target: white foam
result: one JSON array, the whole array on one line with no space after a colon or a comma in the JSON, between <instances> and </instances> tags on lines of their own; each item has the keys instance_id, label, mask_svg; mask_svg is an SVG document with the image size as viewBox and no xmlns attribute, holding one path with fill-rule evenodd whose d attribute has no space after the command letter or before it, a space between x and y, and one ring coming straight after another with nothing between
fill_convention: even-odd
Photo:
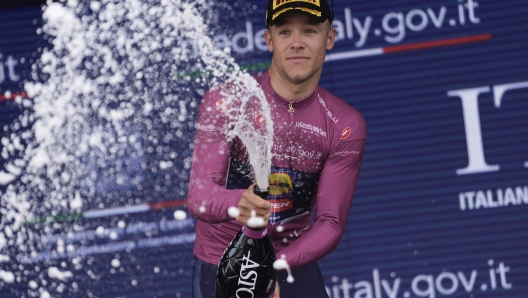
<instances>
[{"instance_id":1,"label":"white foam","mask_svg":"<svg viewBox=\"0 0 528 298\"><path fill-rule=\"evenodd\" d=\"M91 1L90 4L90 8L94 11L99 11L101 7L101 3L97 1Z\"/></svg>"},{"instance_id":2,"label":"white foam","mask_svg":"<svg viewBox=\"0 0 528 298\"><path fill-rule=\"evenodd\" d=\"M286 255L282 254L280 259L276 260L273 265L274 269L277 270L287 270L288 274L287 279L286 281L289 283L293 283L294 281L294 277L292 276L290 267L285 258L285 256Z\"/></svg>"},{"instance_id":3,"label":"white foam","mask_svg":"<svg viewBox=\"0 0 528 298\"><path fill-rule=\"evenodd\" d=\"M126 227L126 223L122 220L120 220L117 225L119 227L117 228L121 228L122 229Z\"/></svg>"},{"instance_id":4,"label":"white foam","mask_svg":"<svg viewBox=\"0 0 528 298\"><path fill-rule=\"evenodd\" d=\"M2 279L5 283L10 284L14 282L15 281L15 277L13 273L12 272L0 270L0 279Z\"/></svg>"},{"instance_id":5,"label":"white foam","mask_svg":"<svg viewBox=\"0 0 528 298\"><path fill-rule=\"evenodd\" d=\"M160 169L164 170L172 167L173 165L172 161L160 161L160 166L159 164Z\"/></svg>"},{"instance_id":6,"label":"white foam","mask_svg":"<svg viewBox=\"0 0 528 298\"><path fill-rule=\"evenodd\" d=\"M186 219L187 217L187 213L185 211L181 210L176 210L174 213L174 218L177 220L181 221Z\"/></svg>"},{"instance_id":7,"label":"white foam","mask_svg":"<svg viewBox=\"0 0 528 298\"><path fill-rule=\"evenodd\" d=\"M28 284L29 288L33 289L33 290L38 288L38 286L37 282L36 282L32 280L28 282Z\"/></svg>"},{"instance_id":8,"label":"white foam","mask_svg":"<svg viewBox=\"0 0 528 298\"><path fill-rule=\"evenodd\" d=\"M232 206L228 208L228 214L231 218L236 219L239 215L240 213L238 208L233 206Z\"/></svg>"},{"instance_id":9,"label":"white foam","mask_svg":"<svg viewBox=\"0 0 528 298\"><path fill-rule=\"evenodd\" d=\"M7 173L3 171L0 171L0 184L2 185L6 185L13 181L16 177L16 176L10 173Z\"/></svg>"},{"instance_id":10,"label":"white foam","mask_svg":"<svg viewBox=\"0 0 528 298\"><path fill-rule=\"evenodd\" d=\"M83 204L83 202L79 192L77 191L76 190L74 198L70 201L70 209L75 210L79 210L82 208Z\"/></svg>"},{"instance_id":11,"label":"white foam","mask_svg":"<svg viewBox=\"0 0 528 298\"><path fill-rule=\"evenodd\" d=\"M120 260L118 259L113 259L111 262L112 267L117 268L121 266Z\"/></svg>"},{"instance_id":12,"label":"white foam","mask_svg":"<svg viewBox=\"0 0 528 298\"><path fill-rule=\"evenodd\" d=\"M49 267L47 272L49 277L53 279L57 279L63 281L64 281L72 277L73 276L72 272L68 271L61 271L56 267Z\"/></svg>"},{"instance_id":13,"label":"white foam","mask_svg":"<svg viewBox=\"0 0 528 298\"><path fill-rule=\"evenodd\" d=\"M212 40L207 36L214 36L203 17L208 14L210 7L204 0L197 5L191 1L127 1L105 0L88 2L72 0L62 3L49 1L43 12L44 26L39 32L49 37L50 47L42 49L40 58L34 65L24 88L31 100L18 97L15 102L24 112L7 130L1 146L1 156L8 161L0 173L0 184L6 185L5 192L1 194L0 249L16 246L21 255L41 249L38 243L41 236L52 235L62 230L80 232L82 227L75 229L67 224L53 223L52 216L79 212L86 208L125 205L129 201L108 201L106 194L111 192L100 185L114 184L120 187L133 189L141 185L144 178L128 173L125 167L108 167L124 160L124 164L138 162L138 172L150 170L142 168L141 160L149 136L154 135L150 130L156 127L150 119L156 119L174 129L171 135L157 131L163 137L156 140L154 169L167 171L171 174L189 172L192 158L179 155L177 150L167 145L176 139L187 137L182 129L194 125L189 107L195 108L199 101L193 93L203 94L206 89L227 81L236 86L236 94L225 95L231 104L230 116L244 115L249 105L259 104L267 122L263 129L269 129L265 138L255 138L261 131L245 132L246 127L253 126L255 119L241 117L243 123L232 121L228 137L240 136L249 149L250 159L260 188L266 188L272 140L272 122L265 98L252 77L240 70L228 52L214 49ZM181 89L173 75L182 71L189 65L208 74L183 83ZM26 221L38 219L43 216L51 219L43 224L42 235L34 234L22 224ZM186 40L197 40L199 56L194 58L179 49ZM47 269L48 278L66 280L73 276L70 271L62 272L54 266ZM95 231L98 237L108 236L117 240L117 233L100 227ZM75 245L64 243L57 246L57 252L74 251ZM49 297L44 275L39 289L41 297ZM182 168L175 169L177 155L183 162ZM200 87L188 92L190 81ZM171 73L159 74L162 69L170 69ZM80 260L75 259L76 270L81 266ZM120 220L117 227L125 228L126 224ZM93 276L92 271L75 271ZM8 279L14 274L1 271ZM158 78L149 86L149 78ZM206 206L200 206L200 212L206 212ZM162 138L168 138L163 149ZM156 154L158 146L163 150ZM26 272L21 269L16 275Z\"/></svg>"},{"instance_id":14,"label":"white foam","mask_svg":"<svg viewBox=\"0 0 528 298\"><path fill-rule=\"evenodd\" d=\"M265 226L265 220L261 217L256 216L256 211L254 210L251 211L251 216L248 220L247 223L248 227L253 228L261 228Z\"/></svg>"},{"instance_id":15,"label":"white foam","mask_svg":"<svg viewBox=\"0 0 528 298\"><path fill-rule=\"evenodd\" d=\"M250 217L247 222L248 226L248 227L253 228L260 228L264 226L265 226L265 222L263 218L261 217Z\"/></svg>"}]
</instances>

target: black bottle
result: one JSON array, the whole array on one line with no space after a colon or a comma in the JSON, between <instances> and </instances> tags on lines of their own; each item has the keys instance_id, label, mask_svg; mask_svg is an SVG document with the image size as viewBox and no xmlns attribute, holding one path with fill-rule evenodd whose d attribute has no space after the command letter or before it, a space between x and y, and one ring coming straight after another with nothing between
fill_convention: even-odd
<instances>
[{"instance_id":1,"label":"black bottle","mask_svg":"<svg viewBox=\"0 0 528 298\"><path fill-rule=\"evenodd\" d=\"M266 228L258 229L252 229L244 226L234 238L226 249L221 259L218 267L216 285L216 298L269 298L273 297L276 281L276 271L273 267L273 264L276 259L275 251L269 238ZM254 193L267 200L268 190L262 191L255 187Z\"/></svg>"}]
</instances>

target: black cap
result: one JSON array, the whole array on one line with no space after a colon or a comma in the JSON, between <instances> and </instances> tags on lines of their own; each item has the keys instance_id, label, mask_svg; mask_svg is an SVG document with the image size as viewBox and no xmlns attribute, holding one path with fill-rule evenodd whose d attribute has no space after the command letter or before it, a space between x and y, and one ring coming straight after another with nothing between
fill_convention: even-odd
<instances>
[{"instance_id":1,"label":"black cap","mask_svg":"<svg viewBox=\"0 0 528 298\"><path fill-rule=\"evenodd\" d=\"M272 26L277 18L285 13L290 12L301 12L317 18L321 23L326 21L328 19L331 23L333 20L333 14L327 0L269 0L268 3L266 15L266 24L269 28Z\"/></svg>"}]
</instances>

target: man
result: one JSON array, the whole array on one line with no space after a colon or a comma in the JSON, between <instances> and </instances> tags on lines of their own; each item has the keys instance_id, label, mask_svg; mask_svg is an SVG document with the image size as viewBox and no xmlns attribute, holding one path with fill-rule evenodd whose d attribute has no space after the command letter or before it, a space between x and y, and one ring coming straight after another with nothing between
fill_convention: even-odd
<instances>
[{"instance_id":1,"label":"man","mask_svg":"<svg viewBox=\"0 0 528 298\"><path fill-rule=\"evenodd\" d=\"M196 256L193 277L193 298L214 297L216 267L226 247L242 226L247 224L252 209L268 222L268 232L278 256L284 255L293 271L295 283L286 283L286 272L279 272L275 297L328 297L323 282L317 261L337 247L345 227L357 181L366 139L366 125L360 113L318 85L327 51L334 46L336 31L331 25L333 18L332 12L326 0L293 0L289 1L271 0L268 4L266 22L268 28L265 37L268 48L273 55L269 70L256 78L270 105L275 130L270 185L270 195L266 201L253 194L254 185L247 175L250 171L244 145L237 139L228 144L223 133L226 118L216 104L221 100L221 88L212 89L205 95L200 107L187 204L192 215L198 219L194 252ZM238 206L240 213L235 221L226 212L230 206ZM313 211L316 217L311 225Z\"/></svg>"}]
</instances>

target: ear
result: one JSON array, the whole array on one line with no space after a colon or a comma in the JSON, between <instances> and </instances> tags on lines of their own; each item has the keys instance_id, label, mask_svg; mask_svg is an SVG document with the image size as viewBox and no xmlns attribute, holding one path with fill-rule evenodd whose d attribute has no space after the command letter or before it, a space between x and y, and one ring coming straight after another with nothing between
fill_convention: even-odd
<instances>
[{"instance_id":1,"label":"ear","mask_svg":"<svg viewBox=\"0 0 528 298\"><path fill-rule=\"evenodd\" d=\"M334 47L336 35L337 35L337 31L336 28L331 28L328 34L327 42L326 47L327 50L331 50Z\"/></svg>"},{"instance_id":2,"label":"ear","mask_svg":"<svg viewBox=\"0 0 528 298\"><path fill-rule=\"evenodd\" d=\"M270 33L268 29L268 31L264 31L264 36L269 52L273 52L273 46L271 33Z\"/></svg>"}]
</instances>

